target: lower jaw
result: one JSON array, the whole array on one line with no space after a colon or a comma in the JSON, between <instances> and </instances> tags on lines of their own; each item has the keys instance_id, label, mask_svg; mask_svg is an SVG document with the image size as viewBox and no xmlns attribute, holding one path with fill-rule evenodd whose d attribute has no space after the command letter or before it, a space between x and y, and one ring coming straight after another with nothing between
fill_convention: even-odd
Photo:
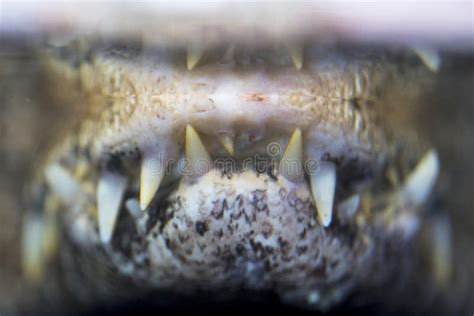
<instances>
[{"instance_id":1,"label":"lower jaw","mask_svg":"<svg viewBox=\"0 0 474 316\"><path fill-rule=\"evenodd\" d=\"M97 227L97 214L84 212L64 214L64 223L73 242L87 253L103 248L103 260L95 263L116 271L113 275L124 277L145 291L156 289L188 294L207 289L225 289L230 297L239 289L275 291L284 301L325 309L343 300L355 287L384 284L395 271L383 268L389 261L391 265L413 254L410 243L418 235L419 216L414 205L406 204L396 190L382 194L372 188L360 191L357 206L344 206L344 193L335 199L332 223L326 227L322 225L308 180L305 176L299 181L292 181L270 167L266 173L259 173L254 168L231 172L216 168L195 177L185 175L176 182L163 186L144 212L140 209L137 189L130 189L126 192L110 245L102 244ZM126 291L127 281L113 285L110 293ZM391 249L391 255L384 258L383 249ZM377 275L370 275L373 269L380 269ZM87 278L96 278L92 272Z\"/></svg>"},{"instance_id":2,"label":"lower jaw","mask_svg":"<svg viewBox=\"0 0 474 316\"><path fill-rule=\"evenodd\" d=\"M297 185L288 182L284 177L247 171L233 174L223 174L217 170L213 170L197 179L191 186L184 178L164 201L160 199L153 202L146 212L137 212L127 203L129 210L125 211L119 219L110 248L105 248L104 261L98 264L118 269L119 275L130 280L141 290L165 290L173 293L190 294L206 290L231 298L240 290L274 291L286 302L321 309L327 308L341 301L356 287L383 284L393 271L383 269L368 278L374 268L380 269L389 260L392 264L410 254L403 240L395 247L389 245L401 235L406 235L403 227L396 227L390 233L382 223L383 213L373 215L371 221L359 207L351 218L341 210L336 212L330 227L325 228L318 222L311 192L307 184L303 182ZM127 287L106 279L113 284L110 293L127 291ZM380 250L391 248L393 252L389 257L382 260ZM83 249L86 253L96 248L93 241L90 248ZM394 217L393 221L402 216L405 212ZM95 240L100 242L97 234Z\"/></svg>"}]
</instances>

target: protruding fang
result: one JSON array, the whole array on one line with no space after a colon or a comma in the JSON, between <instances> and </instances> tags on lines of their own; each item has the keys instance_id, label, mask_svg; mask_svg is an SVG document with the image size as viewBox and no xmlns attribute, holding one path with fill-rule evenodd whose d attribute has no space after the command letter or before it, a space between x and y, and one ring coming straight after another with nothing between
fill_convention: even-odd
<instances>
[{"instance_id":1,"label":"protruding fang","mask_svg":"<svg viewBox=\"0 0 474 316\"><path fill-rule=\"evenodd\" d=\"M289 53L293 63L296 69L298 70L302 69L303 63L303 46L298 44L287 45Z\"/></svg>"},{"instance_id":2,"label":"protruding fang","mask_svg":"<svg viewBox=\"0 0 474 316\"><path fill-rule=\"evenodd\" d=\"M332 218L332 212L336 181L336 166L330 162L325 162L320 164L316 171L312 174L310 174L310 180L312 193L317 209L317 213L320 221L325 228L330 225Z\"/></svg>"},{"instance_id":3,"label":"protruding fang","mask_svg":"<svg viewBox=\"0 0 474 316\"><path fill-rule=\"evenodd\" d=\"M204 52L204 48L200 45L196 44L192 44L188 46L187 51L187 69L190 71L197 65L202 56Z\"/></svg>"},{"instance_id":4,"label":"protruding fang","mask_svg":"<svg viewBox=\"0 0 474 316\"><path fill-rule=\"evenodd\" d=\"M108 172L104 172L100 177L97 188L97 202L99 231L100 239L103 244L107 244L110 242L118 215L120 209L120 205L127 186L127 180L124 176Z\"/></svg>"},{"instance_id":5,"label":"protruding fang","mask_svg":"<svg viewBox=\"0 0 474 316\"><path fill-rule=\"evenodd\" d=\"M223 134L219 134L218 138L226 150L233 156L234 154L234 137L231 135L227 133L221 133Z\"/></svg>"},{"instance_id":6,"label":"protruding fang","mask_svg":"<svg viewBox=\"0 0 474 316\"><path fill-rule=\"evenodd\" d=\"M80 185L72 175L63 167L57 164L52 164L46 168L45 174L45 178L50 188L54 193L58 195L61 200L65 203L69 204L73 204L77 198L80 191Z\"/></svg>"},{"instance_id":7,"label":"protruding fang","mask_svg":"<svg viewBox=\"0 0 474 316\"><path fill-rule=\"evenodd\" d=\"M441 58L439 54L436 50L427 47L415 46L417 47L413 47L413 50L418 56L429 70L433 72L438 72L441 65Z\"/></svg>"},{"instance_id":8,"label":"protruding fang","mask_svg":"<svg viewBox=\"0 0 474 316\"><path fill-rule=\"evenodd\" d=\"M187 174L193 176L197 176L202 175L206 173L210 170L212 165L212 161L199 136L192 126L188 124L186 128L186 143L185 147L187 163L188 165Z\"/></svg>"},{"instance_id":9,"label":"protruding fang","mask_svg":"<svg viewBox=\"0 0 474 316\"><path fill-rule=\"evenodd\" d=\"M162 160L152 155L148 156L144 156L141 166L140 181L140 209L145 210L155 195L159 187L165 172L165 167Z\"/></svg>"},{"instance_id":10,"label":"protruding fang","mask_svg":"<svg viewBox=\"0 0 474 316\"><path fill-rule=\"evenodd\" d=\"M294 132L290 140L283 156L280 163L280 173L287 179L294 182L301 181L303 176L303 147L302 134L301 130L297 128Z\"/></svg>"},{"instance_id":11,"label":"protruding fang","mask_svg":"<svg viewBox=\"0 0 474 316\"><path fill-rule=\"evenodd\" d=\"M355 194L340 203L337 208L339 217L344 219L347 220L352 219L356 213L360 203L360 195L356 194Z\"/></svg>"},{"instance_id":12,"label":"protruding fang","mask_svg":"<svg viewBox=\"0 0 474 316\"><path fill-rule=\"evenodd\" d=\"M59 242L59 230L57 220L55 214L46 214L43 218L44 226L43 231L43 254L46 261L48 261L55 256L58 250Z\"/></svg>"},{"instance_id":13,"label":"protruding fang","mask_svg":"<svg viewBox=\"0 0 474 316\"><path fill-rule=\"evenodd\" d=\"M25 217L22 230L22 266L25 277L30 283L36 283L40 281L44 275L45 262L43 254L43 247L44 225L41 216L31 214Z\"/></svg>"},{"instance_id":14,"label":"protruding fang","mask_svg":"<svg viewBox=\"0 0 474 316\"><path fill-rule=\"evenodd\" d=\"M130 215L134 218L139 218L143 213L138 200L134 198L129 198L131 199L127 199L125 203L125 206Z\"/></svg>"},{"instance_id":15,"label":"protruding fang","mask_svg":"<svg viewBox=\"0 0 474 316\"><path fill-rule=\"evenodd\" d=\"M414 204L415 206L424 203L431 192L439 173L439 160L436 151L432 150L426 153L406 180L402 188L402 197L406 202Z\"/></svg>"},{"instance_id":16,"label":"protruding fang","mask_svg":"<svg viewBox=\"0 0 474 316\"><path fill-rule=\"evenodd\" d=\"M430 232L429 238L432 244L432 267L435 281L437 282L439 286L445 286L450 280L452 272L452 252L451 227L450 223L446 217L441 217L441 216L432 220L432 224L429 228Z\"/></svg>"}]
</instances>

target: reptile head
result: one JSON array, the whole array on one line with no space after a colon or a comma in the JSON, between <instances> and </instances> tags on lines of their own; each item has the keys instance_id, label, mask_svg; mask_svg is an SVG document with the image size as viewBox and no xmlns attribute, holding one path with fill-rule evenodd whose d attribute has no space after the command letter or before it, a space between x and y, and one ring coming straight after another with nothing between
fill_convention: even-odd
<instances>
[{"instance_id":1,"label":"reptile head","mask_svg":"<svg viewBox=\"0 0 474 316\"><path fill-rule=\"evenodd\" d=\"M44 60L44 69L50 93L81 112L79 124L50 151L34 187L31 219L26 222L25 245L25 270L31 280L40 280L59 241L55 234L61 233L59 265L73 265L83 282L61 284L88 293L90 299L95 299L95 293L129 295L130 287L142 290L169 290L180 293L193 293L202 289L232 293L240 289L275 291L283 301L325 309L341 301L356 290L384 286L395 274L415 272L416 265L404 264L416 249L413 242L419 234L425 208L440 169L436 151L410 131L400 129L396 109L418 102L421 94L429 88L432 74L411 52L334 44L304 39L292 45L218 41L204 46L199 44L143 47L92 42L85 50L73 45L50 49ZM438 279L446 278L448 268L438 268ZM74 89L73 97L66 96Z\"/></svg>"}]
</instances>

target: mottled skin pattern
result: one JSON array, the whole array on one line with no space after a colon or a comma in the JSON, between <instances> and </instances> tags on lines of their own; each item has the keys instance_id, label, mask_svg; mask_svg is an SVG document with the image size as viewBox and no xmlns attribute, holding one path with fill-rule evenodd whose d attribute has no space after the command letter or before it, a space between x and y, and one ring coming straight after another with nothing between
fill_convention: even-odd
<instances>
[{"instance_id":1,"label":"mottled skin pattern","mask_svg":"<svg viewBox=\"0 0 474 316\"><path fill-rule=\"evenodd\" d=\"M360 240L345 240L334 238L333 232L325 232L315 218L311 197L304 193L298 194L279 185L276 180L267 175L255 176L253 188L245 188L244 192L236 195L234 184L239 175L224 176L219 180L201 179L209 183L197 183L186 192L172 197L164 216L166 220L152 227L147 239L150 259L157 268L154 278L165 283L168 277L180 271L183 282L197 283L209 288L226 286L231 288L238 286L258 289L277 288L285 288L284 293L290 299L305 300L304 294L320 284L326 284L329 290L338 290L336 284L342 283L359 269L351 257L358 256L362 262L364 250ZM215 185L213 190L198 191L199 185L208 188L211 183ZM195 200L199 208L191 207Z\"/></svg>"},{"instance_id":2,"label":"mottled skin pattern","mask_svg":"<svg viewBox=\"0 0 474 316\"><path fill-rule=\"evenodd\" d=\"M205 97L217 91L228 73L232 83L242 75L225 65L203 67L191 73L175 60L179 53L154 55L147 52L137 53L130 49L105 49L86 54L87 59L73 51L74 67L70 67L72 55L47 57L44 68L52 100L67 104L78 111L78 127L48 154L46 165L58 162L81 182L81 191L75 205L57 201L55 194L40 176L33 192L33 212L41 212L51 204L61 226L60 252L45 282L49 299L86 303L132 297L154 289L191 295L198 289L218 293L228 300L237 289L274 291L282 301L302 307L326 310L340 303L356 290L361 297L372 300L379 295L374 289L389 283L394 289L430 277L417 271L418 262L412 257L418 246L415 241L420 232L419 223L422 212L406 205L392 195L426 148L410 132L396 130L397 120L379 115L382 107L390 108L390 102L416 102L417 98L429 85L431 75L419 62L414 66L413 56L375 51L370 53L330 48L309 48L309 69L301 72L294 70L286 57L280 57L259 69L259 60L239 66L249 87L242 89L241 115L226 110L228 105ZM226 157L223 147L215 140L215 132L229 127L237 134L236 157L238 161L257 153L264 155L268 143L273 141L284 146L295 127L301 128L305 136L305 155L335 162L338 166L338 187L335 206L354 191L362 194L362 204L356 216L348 219L335 212L331 226L325 229L318 221L307 181L291 183L268 167L264 173L247 170L232 172L217 169L195 179L179 176L175 171L164 181L156 199L146 212L135 218L122 207L111 247L99 243L95 190L101 169L124 172L132 179L125 197L138 197L137 174L141 157L151 149L158 148L177 160L183 155L184 128L189 122L196 126L212 157ZM165 71L163 77L156 76L170 61L173 69ZM278 103L271 99L274 91L282 93ZM261 70L269 79L253 78ZM72 89L76 92L71 98L61 92ZM259 57L273 56L265 50Z\"/></svg>"}]
</instances>

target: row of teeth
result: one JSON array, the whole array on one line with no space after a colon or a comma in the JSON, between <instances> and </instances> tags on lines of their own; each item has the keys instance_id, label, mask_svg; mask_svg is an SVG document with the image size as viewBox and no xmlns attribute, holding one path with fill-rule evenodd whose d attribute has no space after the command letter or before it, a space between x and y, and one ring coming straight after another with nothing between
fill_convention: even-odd
<instances>
[{"instance_id":1,"label":"row of teeth","mask_svg":"<svg viewBox=\"0 0 474 316\"><path fill-rule=\"evenodd\" d=\"M106 243L110 241L122 199L127 187L127 178L116 174L106 173L99 179L97 194L99 221L99 229L102 241ZM333 205L336 183L336 165L331 162L325 162L320 164L316 172L310 175L312 194L317 207L319 220L326 228L331 222ZM140 176L140 208L144 211L149 205L157 192L164 175L165 167L154 165L161 162L150 157L146 157L142 160ZM197 176L207 172L195 167L205 162L212 166L212 160L198 134L192 126L188 124L186 131L185 151L189 167L194 169L188 173ZM292 162L303 164L303 141L301 129L295 129L281 160L280 166L287 165ZM288 180L294 182L303 181L303 170L296 172L291 172L282 168L280 174ZM232 138L226 138L225 143L229 152L233 152L233 142Z\"/></svg>"},{"instance_id":2,"label":"row of teeth","mask_svg":"<svg viewBox=\"0 0 474 316\"><path fill-rule=\"evenodd\" d=\"M417 55L427 68L433 72L438 72L441 65L441 59L439 53L436 51L427 47L421 46L415 46L411 48L416 55ZM187 46L186 65L188 70L190 71L194 69L198 64L205 52L204 46L195 44ZM297 70L301 70L303 66L304 56L304 46L300 44L293 44L289 45L286 45L288 52L294 66ZM235 45L230 45L225 54L225 59L233 59L235 52Z\"/></svg>"},{"instance_id":3,"label":"row of teeth","mask_svg":"<svg viewBox=\"0 0 474 316\"><path fill-rule=\"evenodd\" d=\"M97 203L99 234L101 240L105 245L110 242L124 195L127 189L128 181L127 177L121 174L105 171L101 175L97 185ZM423 203L429 195L436 180L439 170L439 163L437 155L433 149L425 154L397 193L402 200L415 206ZM336 165L331 162L321 162L316 171L309 174L311 192L316 206L318 219L324 227L328 227L332 221L334 197L336 185ZM139 206L141 210L145 211L156 195L165 172L165 168L160 160L145 156L141 161ZM75 196L79 192L77 180L70 175L66 169L56 164L46 169L46 179L51 189L67 204L73 203ZM204 161L212 167L212 161L198 134L192 126L188 124L186 128L185 145L185 154L189 163L188 167L192 169L189 173L194 176L198 176L208 172L201 169L193 169ZM280 166L284 166L286 162L299 162L303 165L303 139L301 130L297 128L294 132L281 159ZM338 205L338 210L342 210L347 214L354 213L358 208L360 199L359 195L354 195ZM303 181L304 171L288 173L283 167L278 173L288 180L295 183ZM233 153L233 139L229 137L222 141L229 152Z\"/></svg>"},{"instance_id":4,"label":"row of teeth","mask_svg":"<svg viewBox=\"0 0 474 316\"><path fill-rule=\"evenodd\" d=\"M203 56L206 50L204 46L195 44L187 46L186 65L188 70L190 71L196 67ZM295 68L299 71L303 66L303 53L304 49L303 45L294 44L290 45L287 45L288 52L291 59ZM227 49L225 53L224 60L230 60L234 59L235 51L235 45L231 44Z\"/></svg>"}]
</instances>

